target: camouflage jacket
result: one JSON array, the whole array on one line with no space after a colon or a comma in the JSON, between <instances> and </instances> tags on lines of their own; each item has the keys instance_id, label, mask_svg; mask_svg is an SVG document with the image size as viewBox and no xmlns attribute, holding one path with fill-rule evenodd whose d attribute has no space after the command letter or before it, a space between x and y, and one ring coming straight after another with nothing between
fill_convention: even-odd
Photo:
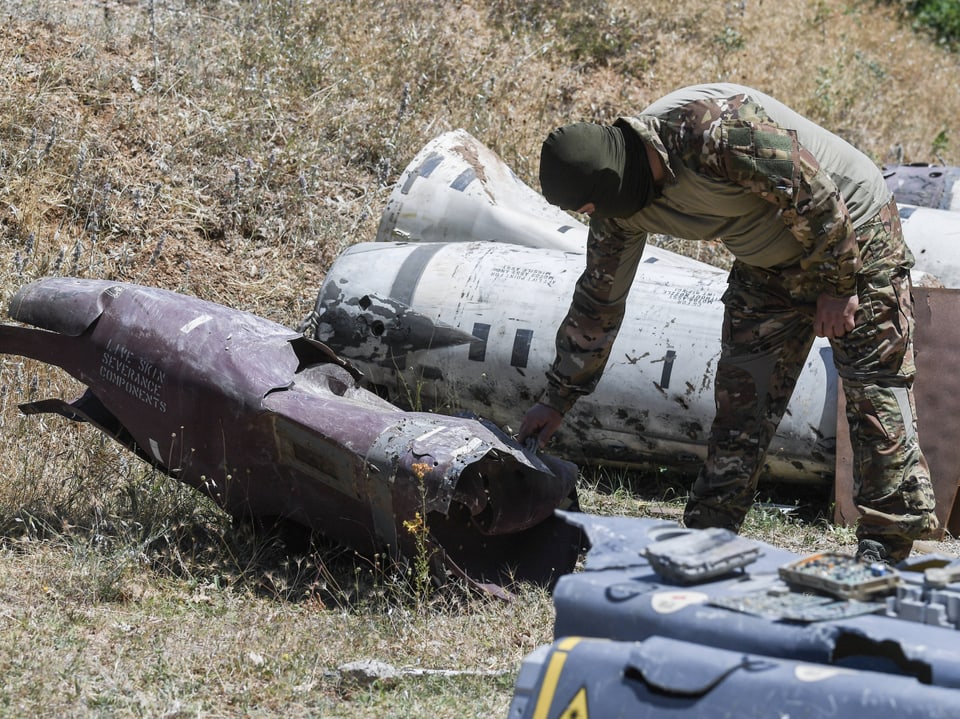
<instances>
[{"instance_id":1,"label":"camouflage jacket","mask_svg":"<svg viewBox=\"0 0 960 719\"><path fill-rule=\"evenodd\" d=\"M565 413L580 395L591 392L600 379L622 319L627 296L649 233L660 233L691 240L719 239L744 263L781 270L790 282L807 286L807 295L825 292L840 297L854 294L861 262L855 228L871 219L891 198L878 166L849 144L760 92L738 85L707 85L687 88L662 98L634 118L622 117L615 124L633 129L662 159L666 177L653 202L634 216L591 221L588 239L586 268L577 285L568 315L557 333L557 357L547 376L550 385L540 400Z\"/></svg>"}]
</instances>

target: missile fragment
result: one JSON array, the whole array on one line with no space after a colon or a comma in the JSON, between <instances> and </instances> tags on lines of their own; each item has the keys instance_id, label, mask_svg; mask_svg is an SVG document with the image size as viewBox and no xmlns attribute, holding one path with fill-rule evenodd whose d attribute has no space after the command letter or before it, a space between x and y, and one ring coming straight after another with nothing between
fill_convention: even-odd
<instances>
[{"instance_id":1,"label":"missile fragment","mask_svg":"<svg viewBox=\"0 0 960 719\"><path fill-rule=\"evenodd\" d=\"M489 422L477 418L404 411L359 386L360 372L324 344L257 316L169 291L108 281L50 277L22 288L9 303L12 318L35 327L0 325L0 350L59 366L88 387L74 402L55 398L22 405L25 413L55 412L74 420L89 422L167 474L204 492L233 516L290 519L367 554L385 549L400 560L427 547L437 574L453 573L497 593L505 576L549 583L573 566L579 546L579 531L567 531L552 512L575 501L576 465L529 452ZM418 325L414 312L399 327Z\"/></svg>"}]
</instances>

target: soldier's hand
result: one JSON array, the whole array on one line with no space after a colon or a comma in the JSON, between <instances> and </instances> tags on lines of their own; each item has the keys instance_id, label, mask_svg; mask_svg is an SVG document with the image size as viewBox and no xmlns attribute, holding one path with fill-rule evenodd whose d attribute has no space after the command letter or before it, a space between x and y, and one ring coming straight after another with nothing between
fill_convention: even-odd
<instances>
[{"instance_id":1,"label":"soldier's hand","mask_svg":"<svg viewBox=\"0 0 960 719\"><path fill-rule=\"evenodd\" d=\"M529 437L536 440L538 448L542 450L562 423L563 419L563 414L554 408L542 403L538 403L527 411L523 418L518 435L518 441L523 445Z\"/></svg>"},{"instance_id":2,"label":"soldier's hand","mask_svg":"<svg viewBox=\"0 0 960 719\"><path fill-rule=\"evenodd\" d=\"M859 304L859 296L854 296L837 298L823 292L818 298L814 326L817 336L831 338L838 338L844 335L855 327L855 314Z\"/></svg>"}]
</instances>

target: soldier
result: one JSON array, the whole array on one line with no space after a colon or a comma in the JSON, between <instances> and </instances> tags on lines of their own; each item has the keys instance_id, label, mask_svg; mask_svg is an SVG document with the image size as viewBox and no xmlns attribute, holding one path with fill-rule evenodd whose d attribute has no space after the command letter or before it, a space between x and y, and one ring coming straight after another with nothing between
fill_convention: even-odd
<instances>
[{"instance_id":1,"label":"soldier","mask_svg":"<svg viewBox=\"0 0 960 719\"><path fill-rule=\"evenodd\" d=\"M895 563L909 555L914 540L930 535L938 526L928 467L918 443L913 395L911 252L903 240L897 207L878 167L853 146L760 91L731 83L687 87L661 98L636 117L621 117L611 127L581 122L554 130L543 143L540 164L541 189L549 203L590 215L586 268L578 281L572 304L557 336L557 352L543 396L523 417L518 439L533 437L544 447L578 397L592 391L601 376L623 317L626 297L650 232L691 240L720 239L735 257L723 299L722 349L715 378L716 415L711 428L706 461L692 487L683 518L688 527L720 526L738 531L752 503L764 458L816 336L828 337L845 394L853 449L854 498L862 513L857 529L859 557Z\"/></svg>"}]
</instances>

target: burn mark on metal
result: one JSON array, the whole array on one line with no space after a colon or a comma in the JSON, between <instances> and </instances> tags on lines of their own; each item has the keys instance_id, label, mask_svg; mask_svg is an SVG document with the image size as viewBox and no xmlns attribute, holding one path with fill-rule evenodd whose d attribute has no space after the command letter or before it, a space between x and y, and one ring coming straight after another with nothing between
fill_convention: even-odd
<instances>
[{"instance_id":1,"label":"burn mark on metal","mask_svg":"<svg viewBox=\"0 0 960 719\"><path fill-rule=\"evenodd\" d=\"M407 365L407 355L412 352L469 344L477 341L474 336L426 316L395 300L370 294L344 301L341 296L326 294L319 302L314 314L315 318L314 338L350 352L349 357L403 370Z\"/></svg>"},{"instance_id":2,"label":"burn mark on metal","mask_svg":"<svg viewBox=\"0 0 960 719\"><path fill-rule=\"evenodd\" d=\"M703 426L700 422L694 421L683 423L682 428L683 433L691 440L699 441L704 439L705 435Z\"/></svg>"},{"instance_id":3,"label":"burn mark on metal","mask_svg":"<svg viewBox=\"0 0 960 719\"><path fill-rule=\"evenodd\" d=\"M434 366L422 365L420 369L421 375L424 379L434 381L443 381L444 377L443 372L440 368Z\"/></svg>"}]
</instances>

